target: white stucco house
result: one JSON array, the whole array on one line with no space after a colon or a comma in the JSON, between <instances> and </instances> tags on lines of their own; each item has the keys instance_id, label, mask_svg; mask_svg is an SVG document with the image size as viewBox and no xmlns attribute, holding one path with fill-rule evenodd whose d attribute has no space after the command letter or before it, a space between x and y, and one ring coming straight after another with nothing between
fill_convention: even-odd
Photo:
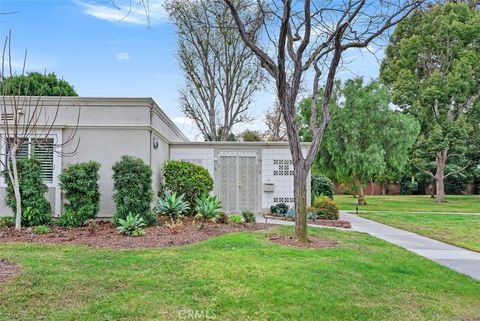
<instances>
[{"instance_id":1,"label":"white stucco house","mask_svg":"<svg viewBox=\"0 0 480 321\"><path fill-rule=\"evenodd\" d=\"M43 121L47 123L53 118L58 106L58 115L49 135L49 142L57 148L56 152L48 148L35 152L32 146L22 151L23 156L36 152L36 157L41 159L44 179L49 189L47 197L51 203L56 217L62 214L62 195L58 181L58 175L67 164L94 160L101 164L100 175L100 185L101 199L99 217L106 218L113 216L115 209L113 198L112 165L124 155L132 155L143 159L153 169L153 189L156 195L162 182L161 167L165 160L182 160L199 164L207 168L214 180L214 193L219 197L226 212L237 212L247 209L257 212L268 211L271 205L277 203L286 203L292 205L294 200L292 163L287 142L190 142L152 98L145 98L61 97L35 97L43 107L44 116L40 117L39 124ZM12 215L11 209L6 206L4 201L6 185L5 176L0 181L0 216ZM76 130L75 139L79 139L78 150L75 143L64 146L60 145ZM2 108L2 119L10 120L8 101L4 102L6 108ZM2 156L7 144L2 143ZM307 186L308 200L311 186ZM78 111L80 107L80 117L78 121ZM22 98L32 100L31 96ZM3 129L0 134L4 135Z\"/></svg>"}]
</instances>

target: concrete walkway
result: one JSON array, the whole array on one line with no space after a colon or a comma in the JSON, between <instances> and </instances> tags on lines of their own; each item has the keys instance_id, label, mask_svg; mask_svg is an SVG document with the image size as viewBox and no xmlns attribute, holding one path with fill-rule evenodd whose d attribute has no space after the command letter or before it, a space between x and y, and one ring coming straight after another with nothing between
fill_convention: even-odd
<instances>
[{"instance_id":1,"label":"concrete walkway","mask_svg":"<svg viewBox=\"0 0 480 321\"><path fill-rule=\"evenodd\" d=\"M464 249L435 240L410 232L392 227L350 214L345 211L341 211L339 219L351 221L352 226L351 230L360 232L364 232L391 243L431 260L458 272L469 276L480 281L480 253ZM294 222L281 220L274 220L268 219L268 224L287 225L294 225ZM257 214L257 222L265 222L265 218ZM321 228L333 228L329 227L309 224L310 227Z\"/></svg>"},{"instance_id":2,"label":"concrete walkway","mask_svg":"<svg viewBox=\"0 0 480 321\"><path fill-rule=\"evenodd\" d=\"M456 271L467 275L475 279L480 281L480 253L464 249L435 240L410 232L392 227L350 214L342 211L339 218L350 221L352 225L352 230L361 232L365 232L371 235L397 245L449 268Z\"/></svg>"}]
</instances>

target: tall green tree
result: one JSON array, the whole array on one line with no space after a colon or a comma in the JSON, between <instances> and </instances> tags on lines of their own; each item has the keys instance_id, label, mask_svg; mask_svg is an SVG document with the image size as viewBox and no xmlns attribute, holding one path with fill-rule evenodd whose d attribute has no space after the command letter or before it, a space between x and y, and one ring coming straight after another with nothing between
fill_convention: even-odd
<instances>
[{"instance_id":1,"label":"tall green tree","mask_svg":"<svg viewBox=\"0 0 480 321\"><path fill-rule=\"evenodd\" d=\"M480 91L480 13L475 7L462 3L449 2L443 5L435 5L424 11L419 10L398 25L390 40L381 69L381 78L391 89L394 103L417 118L421 125L421 134L414 151L414 165L435 181L437 202L444 202L445 198L444 182L447 177L463 171L478 162L480 147L479 126ZM434 169L430 170L427 166L435 161ZM447 166L452 163L456 166Z\"/></svg>"},{"instance_id":2,"label":"tall green tree","mask_svg":"<svg viewBox=\"0 0 480 321\"><path fill-rule=\"evenodd\" d=\"M25 75L14 75L7 78L0 82L0 91L4 95L27 96L78 96L72 85L63 79L59 79L55 73L43 74L36 72L30 72Z\"/></svg>"},{"instance_id":3,"label":"tall green tree","mask_svg":"<svg viewBox=\"0 0 480 321\"><path fill-rule=\"evenodd\" d=\"M343 85L337 84L336 102L331 103L331 125L326 130L323 144L316 163L323 171L333 176L339 181L352 181L357 189L360 204L366 204L363 188L363 184L373 178L380 178L385 179L392 173L401 172L408 161L408 153L418 137L420 127L417 121L412 117L393 110L389 107L390 99L388 90L376 80L365 85L362 78L346 81ZM309 114L301 115L302 123L310 124ZM309 105L308 99L302 103ZM310 109L301 107L301 111Z\"/></svg>"}]
</instances>

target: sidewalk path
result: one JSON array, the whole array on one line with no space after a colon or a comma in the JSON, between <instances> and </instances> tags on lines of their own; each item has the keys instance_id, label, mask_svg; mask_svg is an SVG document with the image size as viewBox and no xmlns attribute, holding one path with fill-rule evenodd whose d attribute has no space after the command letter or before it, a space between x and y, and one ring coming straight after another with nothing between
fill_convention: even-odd
<instances>
[{"instance_id":1,"label":"sidewalk path","mask_svg":"<svg viewBox=\"0 0 480 321\"><path fill-rule=\"evenodd\" d=\"M410 232L389 226L366 219L353 214L350 214L345 211L341 211L339 219L351 221L352 226L351 230L355 231L364 232L406 249L407 250L429 259L458 272L469 276L480 281L480 253L464 249L435 240ZM281 220L274 220L268 219L268 223L280 225L294 225L294 222ZM310 227L321 228L332 228L330 227L309 224ZM257 214L257 222L263 222L266 220L261 216Z\"/></svg>"},{"instance_id":2,"label":"sidewalk path","mask_svg":"<svg viewBox=\"0 0 480 321\"><path fill-rule=\"evenodd\" d=\"M456 271L468 275L473 278L480 281L480 253L468 250L425 237L417 234L392 227L347 213L342 211L339 218L350 221L352 225L352 230L361 232L365 232L371 235L397 245Z\"/></svg>"},{"instance_id":3,"label":"sidewalk path","mask_svg":"<svg viewBox=\"0 0 480 321\"><path fill-rule=\"evenodd\" d=\"M371 210L365 211L363 210L359 210L359 213L389 213L410 214L424 214L453 215L469 215L480 216L480 213L470 212L438 212L416 211L410 211L406 212L404 211L384 210ZM343 212L348 213L354 214L356 210L348 210Z\"/></svg>"}]
</instances>

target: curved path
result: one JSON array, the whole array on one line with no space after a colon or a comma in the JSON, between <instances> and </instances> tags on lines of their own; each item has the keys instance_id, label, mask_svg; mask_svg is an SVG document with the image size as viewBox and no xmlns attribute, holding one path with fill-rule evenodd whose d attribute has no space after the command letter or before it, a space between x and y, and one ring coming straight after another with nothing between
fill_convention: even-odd
<instances>
[{"instance_id":1,"label":"curved path","mask_svg":"<svg viewBox=\"0 0 480 321\"><path fill-rule=\"evenodd\" d=\"M354 214L350 214L345 211L341 211L340 215L340 219L350 221L352 226L351 230L360 232L364 232L391 243L431 260L458 272L469 276L476 280L480 281L480 253L468 250L425 237L417 234L389 226L360 217ZM294 225L293 221L273 220L269 219L267 223L279 225ZM309 224L310 227L323 228L332 228L330 227ZM262 223L265 219L257 214L257 221Z\"/></svg>"},{"instance_id":2,"label":"curved path","mask_svg":"<svg viewBox=\"0 0 480 321\"><path fill-rule=\"evenodd\" d=\"M356 215L341 211L341 219L351 221L353 231L365 232L371 235L397 245L449 268L469 276L480 281L480 253L472 251L451 245L435 240L410 232L389 226L360 217Z\"/></svg>"}]
</instances>

